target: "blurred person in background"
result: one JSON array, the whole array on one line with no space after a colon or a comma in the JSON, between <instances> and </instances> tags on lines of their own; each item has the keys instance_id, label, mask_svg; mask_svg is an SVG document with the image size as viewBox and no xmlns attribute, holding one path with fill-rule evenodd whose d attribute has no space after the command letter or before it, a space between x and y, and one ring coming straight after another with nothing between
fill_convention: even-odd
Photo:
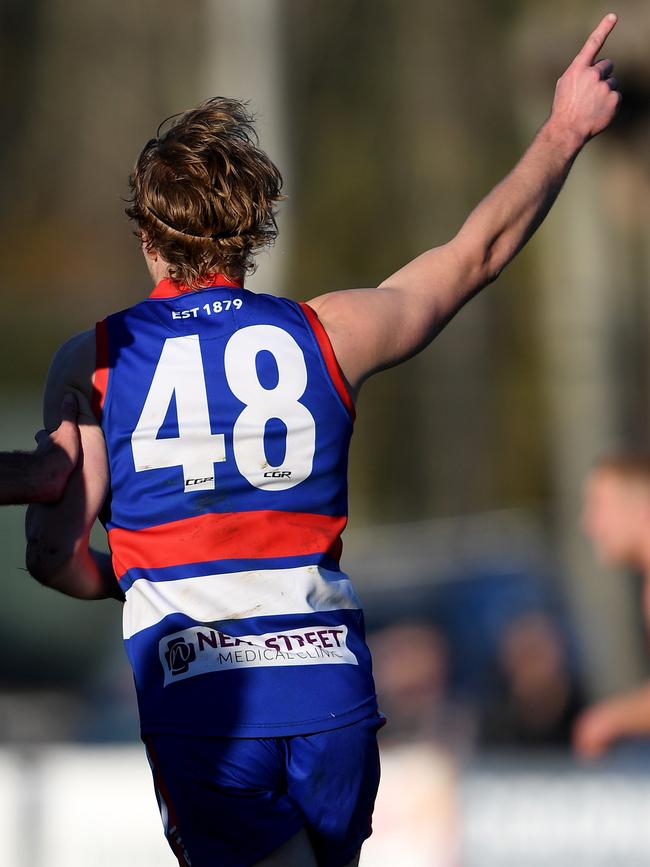
<instances>
[{"instance_id":1,"label":"blurred person in background","mask_svg":"<svg viewBox=\"0 0 650 867\"><path fill-rule=\"evenodd\" d=\"M525 612L512 619L504 628L497 651L497 684L488 704L482 724L481 740L489 746L533 747L538 746L565 746L570 743L573 721L584 705L580 690L573 675L565 639L553 618L543 610Z\"/></svg>"},{"instance_id":2,"label":"blurred person in background","mask_svg":"<svg viewBox=\"0 0 650 867\"><path fill-rule=\"evenodd\" d=\"M60 499L78 459L79 449L79 432L77 426L77 403L73 394L66 394L62 401L59 414L60 422L57 428L49 435L43 430L36 435L37 449L32 452L0 452L0 505L13 505L40 502L53 502Z\"/></svg>"},{"instance_id":3,"label":"blurred person in background","mask_svg":"<svg viewBox=\"0 0 650 867\"><path fill-rule=\"evenodd\" d=\"M395 741L419 741L432 742L444 749L457 753L466 751L474 739L475 721L469 710L453 700L450 694L450 671L449 646L443 633L430 622L405 621L372 633L369 640L373 661L373 670L380 706L390 724L383 734L384 743Z\"/></svg>"},{"instance_id":4,"label":"blurred person in background","mask_svg":"<svg viewBox=\"0 0 650 867\"><path fill-rule=\"evenodd\" d=\"M57 427L62 393L73 387L80 396L82 459L59 505L28 511L28 568L39 581L74 597L123 599L126 649L135 672L142 728L168 840L181 865L235 867L342 867L358 864L360 845L368 835L379 775L376 735L380 722L359 602L338 563L347 507L347 457L356 396L367 377L404 361L425 348L463 305L498 276L544 220L582 147L611 123L621 100L611 61L596 59L617 18L606 15L558 83L551 114L516 167L476 208L450 243L428 250L374 288L329 292L303 305L274 295L255 295L242 286L256 252L275 239L275 206L280 198L281 174L256 144L251 119L237 101L215 98L178 117L169 130L146 143L132 175L130 208L154 288L150 297L67 342L52 361L44 398L45 428ZM90 532L100 512L108 530L113 560L89 549Z\"/></svg>"},{"instance_id":5,"label":"blurred person in background","mask_svg":"<svg viewBox=\"0 0 650 867\"><path fill-rule=\"evenodd\" d=\"M650 629L650 455L623 454L606 457L598 462L586 480L582 521L585 533L590 539L599 560L608 566L629 568L640 572L644 578L643 607L646 624ZM599 758L618 741L629 738L650 738L650 681L637 688L601 701L588 708L577 720L574 733L574 745L578 754L585 759Z\"/></svg>"},{"instance_id":6,"label":"blurred person in background","mask_svg":"<svg viewBox=\"0 0 650 867\"><path fill-rule=\"evenodd\" d=\"M504 723L526 697L532 700L536 690L545 690L557 675L568 685L572 706L582 693L571 631L562 602L549 575L532 571L505 557L502 562L491 562L456 574L453 579L438 586L431 600L432 617L444 636L449 649L450 692L455 702L472 709L479 724L479 740L506 742L510 736L499 731L499 719ZM535 658L534 648L538 642L543 654L539 663Z\"/></svg>"}]
</instances>

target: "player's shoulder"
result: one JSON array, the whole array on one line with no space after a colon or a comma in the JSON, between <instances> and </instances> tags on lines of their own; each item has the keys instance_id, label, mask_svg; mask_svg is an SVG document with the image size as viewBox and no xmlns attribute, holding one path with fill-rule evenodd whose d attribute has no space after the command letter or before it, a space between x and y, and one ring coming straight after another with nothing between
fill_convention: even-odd
<instances>
[{"instance_id":1,"label":"player's shoulder","mask_svg":"<svg viewBox=\"0 0 650 867\"><path fill-rule=\"evenodd\" d=\"M65 341L56 352L50 365L44 395L44 405L47 427L48 417L52 418L51 413L57 413L64 394L69 390L76 395L80 409L80 421L95 423L94 416L90 408L93 384L93 376L95 368L96 346L95 329L90 329L74 335Z\"/></svg>"},{"instance_id":2,"label":"player's shoulder","mask_svg":"<svg viewBox=\"0 0 650 867\"><path fill-rule=\"evenodd\" d=\"M234 302L238 304L233 321L238 328L249 324L266 322L273 324L289 327L297 321L302 324L303 318L300 313L301 307L301 302L280 292L252 290L242 287L238 292Z\"/></svg>"},{"instance_id":3,"label":"player's shoulder","mask_svg":"<svg viewBox=\"0 0 650 867\"><path fill-rule=\"evenodd\" d=\"M96 350L95 328L74 335L66 340L57 350L52 360L50 368L50 374L54 373L59 376L74 377L86 374L91 376L94 371Z\"/></svg>"}]
</instances>

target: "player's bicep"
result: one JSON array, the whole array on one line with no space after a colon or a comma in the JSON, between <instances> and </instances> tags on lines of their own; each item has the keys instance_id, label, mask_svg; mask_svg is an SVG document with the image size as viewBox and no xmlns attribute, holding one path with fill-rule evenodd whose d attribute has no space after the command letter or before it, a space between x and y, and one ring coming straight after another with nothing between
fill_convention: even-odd
<instances>
[{"instance_id":1,"label":"player's bicep","mask_svg":"<svg viewBox=\"0 0 650 867\"><path fill-rule=\"evenodd\" d=\"M417 299L421 310L427 318L430 328L446 322L455 309L457 302L483 286L485 281L485 271L481 258L476 252L476 245L468 232L461 230L456 237L446 244L427 250L381 282L380 287L389 288L406 297Z\"/></svg>"},{"instance_id":2,"label":"player's bicep","mask_svg":"<svg viewBox=\"0 0 650 867\"><path fill-rule=\"evenodd\" d=\"M479 282L460 243L455 240L444 246L427 251L390 276L376 288L347 290L326 294L309 302L318 314L330 338L341 369L353 388L357 388L370 374L403 362L417 353L430 343L468 297L473 285Z\"/></svg>"}]
</instances>

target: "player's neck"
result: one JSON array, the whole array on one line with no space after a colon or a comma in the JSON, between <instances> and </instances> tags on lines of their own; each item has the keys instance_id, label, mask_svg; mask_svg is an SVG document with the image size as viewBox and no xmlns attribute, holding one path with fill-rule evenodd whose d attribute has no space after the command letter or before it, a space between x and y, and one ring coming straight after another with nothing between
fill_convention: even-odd
<instances>
[{"instance_id":1,"label":"player's neck","mask_svg":"<svg viewBox=\"0 0 650 867\"><path fill-rule=\"evenodd\" d=\"M161 280L168 278L170 276L169 269L169 264L160 258L154 259L149 258L147 262L151 278L155 287Z\"/></svg>"},{"instance_id":2,"label":"player's neck","mask_svg":"<svg viewBox=\"0 0 650 867\"><path fill-rule=\"evenodd\" d=\"M149 258L147 264L154 287L163 280L170 278L170 266L166 261L160 258L154 260ZM243 286L244 280L244 273L240 272L231 274L217 267L213 269L213 273L218 273L223 274L241 286Z\"/></svg>"}]
</instances>

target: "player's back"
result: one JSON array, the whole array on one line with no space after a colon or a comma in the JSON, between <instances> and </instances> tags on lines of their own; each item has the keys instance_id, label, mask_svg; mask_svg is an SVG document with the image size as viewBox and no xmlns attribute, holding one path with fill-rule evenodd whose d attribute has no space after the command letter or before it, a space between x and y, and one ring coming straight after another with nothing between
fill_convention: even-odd
<instances>
[{"instance_id":1,"label":"player's back","mask_svg":"<svg viewBox=\"0 0 650 867\"><path fill-rule=\"evenodd\" d=\"M98 324L98 408L109 454L112 493L105 517L116 573L125 594L124 635L136 682L143 730L256 736L304 733L343 725L374 712L376 705L361 611L348 577L339 568L340 537L347 520L347 456L354 412L324 330L309 307L282 298L250 292L217 275L212 287L183 294L172 280L161 280L150 298Z\"/></svg>"}]
</instances>

